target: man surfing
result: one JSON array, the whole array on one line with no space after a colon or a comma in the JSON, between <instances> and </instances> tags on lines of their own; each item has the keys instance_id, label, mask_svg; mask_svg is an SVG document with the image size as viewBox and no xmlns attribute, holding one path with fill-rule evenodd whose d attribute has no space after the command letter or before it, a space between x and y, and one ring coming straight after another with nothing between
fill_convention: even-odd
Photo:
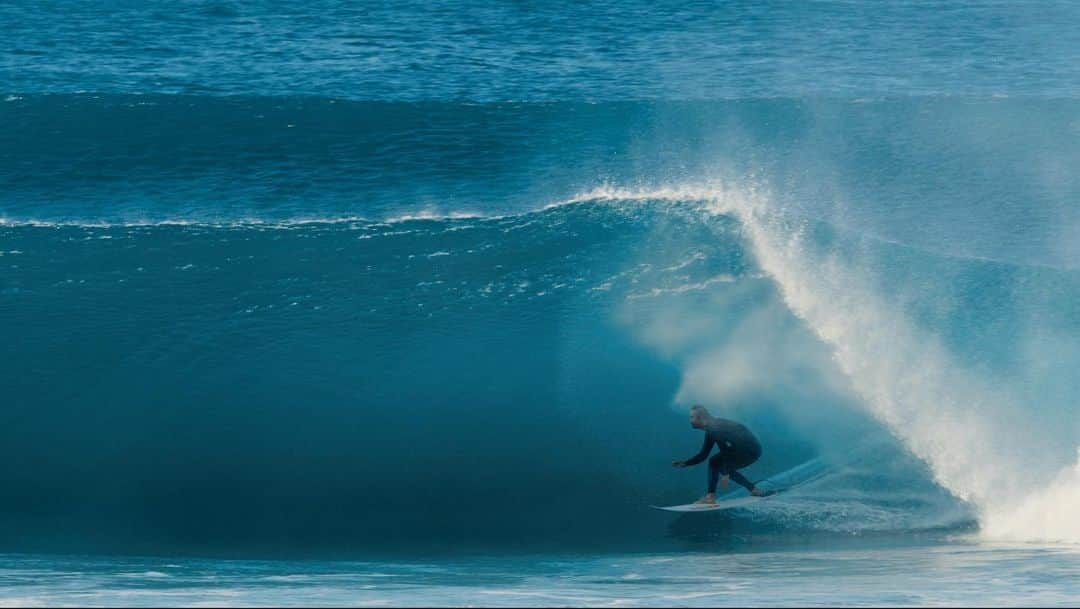
<instances>
[{"instance_id":1,"label":"man surfing","mask_svg":"<svg viewBox=\"0 0 1080 609\"><path fill-rule=\"evenodd\" d=\"M770 496L775 491L766 491L759 488L737 471L756 462L761 457L761 446L755 436L743 425L734 421L712 416L702 405L694 405L690 410L690 423L693 428L705 431L704 443L698 454L684 461L674 461L672 465L679 468L696 465L707 458L714 444L718 447L718 453L709 459L708 489L706 494L694 504L709 505L717 504L715 495L718 480L723 473L722 486L726 491L729 478L749 490L751 495L758 497Z\"/></svg>"}]
</instances>

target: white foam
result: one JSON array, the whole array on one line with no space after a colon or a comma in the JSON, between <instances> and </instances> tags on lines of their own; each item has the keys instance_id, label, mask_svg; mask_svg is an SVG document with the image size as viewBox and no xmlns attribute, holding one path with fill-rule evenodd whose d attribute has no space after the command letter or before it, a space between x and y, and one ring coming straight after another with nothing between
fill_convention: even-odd
<instances>
[{"instance_id":1,"label":"white foam","mask_svg":"<svg viewBox=\"0 0 1080 609\"><path fill-rule=\"evenodd\" d=\"M694 291L704 290L714 285L721 283L731 283L736 281L735 276L725 273L723 273L699 282L668 288L654 288L646 292L628 294L627 298L632 300L646 298L653 298L668 294L679 294Z\"/></svg>"},{"instance_id":2,"label":"white foam","mask_svg":"<svg viewBox=\"0 0 1080 609\"><path fill-rule=\"evenodd\" d=\"M41 219L0 217L0 227L78 228L95 229L124 228L137 228L167 226L221 228L253 228L284 229L317 225L329 225L362 223L366 224L389 225L426 220L496 219L504 216L485 216L472 212L458 211L442 214L429 210L388 216L378 219L357 215L329 216L303 216L275 219L271 218L241 217L230 219L171 218L159 219L94 220L72 219L45 220Z\"/></svg>"},{"instance_id":3,"label":"white foam","mask_svg":"<svg viewBox=\"0 0 1080 609\"><path fill-rule=\"evenodd\" d=\"M1019 505L1008 508L989 511L983 523L984 534L995 539L1018 541L1051 541L1076 543L1080 541L1080 447L1078 447L1077 463L1061 472L1052 482L1041 488L1032 488Z\"/></svg>"}]
</instances>

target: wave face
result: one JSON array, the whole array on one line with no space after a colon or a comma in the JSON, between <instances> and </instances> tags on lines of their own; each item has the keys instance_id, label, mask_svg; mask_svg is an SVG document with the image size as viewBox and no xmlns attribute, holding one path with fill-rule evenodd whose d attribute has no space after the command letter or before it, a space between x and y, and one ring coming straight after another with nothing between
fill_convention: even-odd
<instances>
[{"instance_id":1,"label":"wave face","mask_svg":"<svg viewBox=\"0 0 1080 609\"><path fill-rule=\"evenodd\" d=\"M759 531L894 531L962 524L969 518L854 403L828 362L827 349L789 312L744 242L743 230L735 216L713 215L694 203L659 200L592 200L509 217L279 225L11 226L4 228L4 310L10 337L3 380L10 389L3 446L20 473L8 479L7 538L23 541L47 528L58 537L138 545L138 538L202 549L360 545L367 550L419 544L654 544L687 539L688 532L660 530L645 505L697 492L703 475L675 476L667 462L695 451L699 439L669 405L680 386L752 425L768 448L752 474L762 478L821 454L837 465L836 475L816 484ZM726 348L734 363L700 389L696 379ZM798 350L764 376L750 373L773 348Z\"/></svg>"},{"instance_id":2,"label":"wave face","mask_svg":"<svg viewBox=\"0 0 1080 609\"><path fill-rule=\"evenodd\" d=\"M449 12L405 3L359 9L330 2L301 16L276 3L208 2L175 8L113 3L103 8L2 7L0 23L19 43L0 50L0 356L3 549L315 554L451 549L704 548L862 535L973 531L992 539L1079 542L1078 504L1080 269L1080 116L1076 3L1048 3L1037 14L992 1L927 11L899 2L869 14L844 2L688 5L657 18L652 3L554 11L464 4ZM825 474L777 501L709 519L670 521L645 506L686 501L702 491L704 472L669 467L699 446L684 411L694 401L749 424L766 447L752 479L819 464Z\"/></svg>"}]
</instances>

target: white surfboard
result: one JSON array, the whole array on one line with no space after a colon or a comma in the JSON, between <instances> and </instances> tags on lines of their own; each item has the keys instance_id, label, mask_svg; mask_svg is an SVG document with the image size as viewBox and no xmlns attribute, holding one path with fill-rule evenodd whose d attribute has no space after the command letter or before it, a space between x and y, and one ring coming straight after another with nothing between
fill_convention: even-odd
<instances>
[{"instance_id":1,"label":"white surfboard","mask_svg":"<svg viewBox=\"0 0 1080 609\"><path fill-rule=\"evenodd\" d=\"M673 512L706 512L743 507L766 499L777 495L773 494L766 497L745 496L732 499L721 500L714 504L686 504L670 506L649 506L655 509Z\"/></svg>"}]
</instances>

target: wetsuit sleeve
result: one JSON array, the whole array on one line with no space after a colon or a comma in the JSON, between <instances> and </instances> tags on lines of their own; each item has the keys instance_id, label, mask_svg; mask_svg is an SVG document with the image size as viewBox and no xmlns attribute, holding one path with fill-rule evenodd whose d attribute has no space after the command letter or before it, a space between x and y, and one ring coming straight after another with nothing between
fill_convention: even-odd
<instances>
[{"instance_id":1,"label":"wetsuit sleeve","mask_svg":"<svg viewBox=\"0 0 1080 609\"><path fill-rule=\"evenodd\" d=\"M696 465L704 460L708 455L712 447L713 439L707 434L706 434L702 448L697 454L684 462L688 466Z\"/></svg>"}]
</instances>

